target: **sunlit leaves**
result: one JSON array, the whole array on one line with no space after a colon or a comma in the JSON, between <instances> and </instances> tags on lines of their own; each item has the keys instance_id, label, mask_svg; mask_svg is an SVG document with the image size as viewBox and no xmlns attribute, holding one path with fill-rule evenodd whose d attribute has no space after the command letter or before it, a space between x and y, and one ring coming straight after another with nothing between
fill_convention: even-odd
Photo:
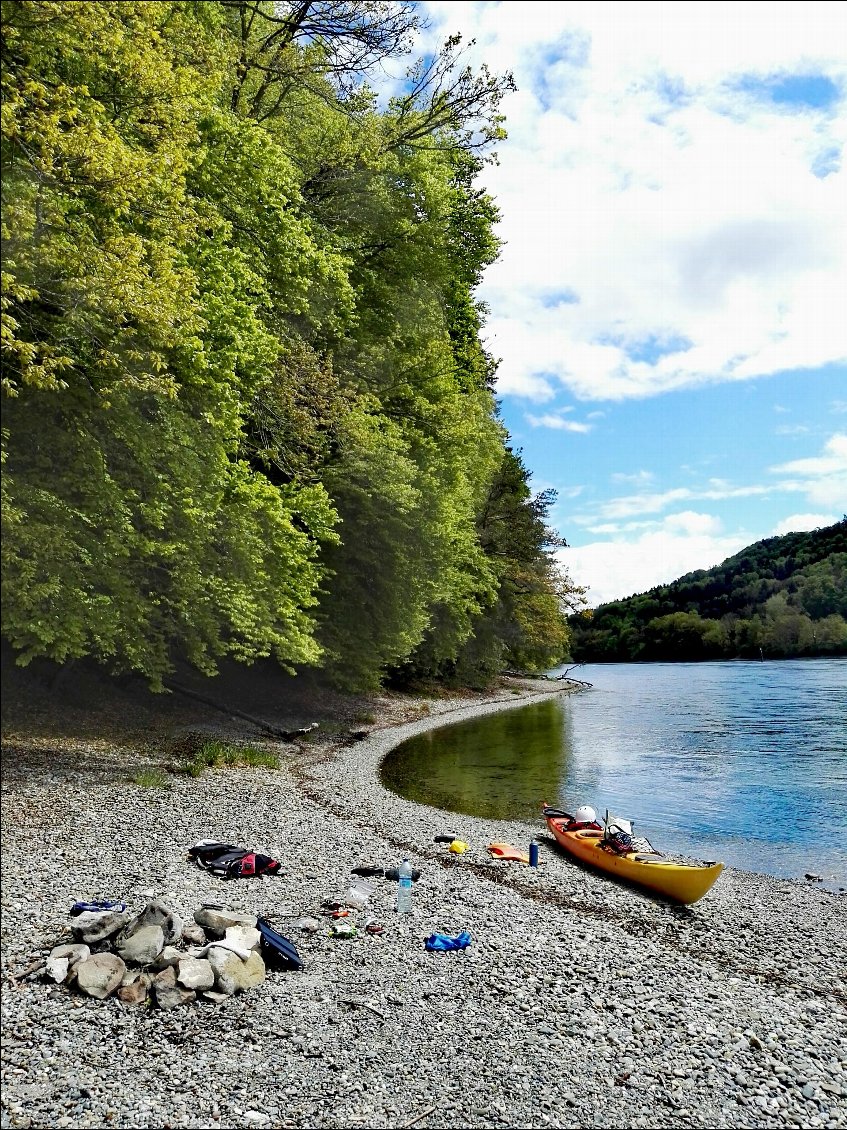
<instances>
[{"instance_id":1,"label":"sunlit leaves","mask_svg":"<svg viewBox=\"0 0 847 1130\"><path fill-rule=\"evenodd\" d=\"M404 50L422 15L418 5L350 0L308 5L242 0L196 3L189 0L3 0L3 347L5 391L3 509L4 630L22 660L92 656L118 670L140 670L157 686L179 657L210 673L224 655L246 662L271 655L288 670L321 663L348 686L374 686L390 671L491 673L502 658L537 667L564 645L559 606L569 587L552 565L545 496L530 497L522 467L499 495L500 534L489 519L492 485L503 484L505 439L491 391L495 364L479 343L484 312L473 292L497 252L495 204L474 183L488 145L502 133L497 107L511 80L464 67L456 38L413 72L405 92L382 110L366 84L368 66Z\"/></svg>"}]
</instances>

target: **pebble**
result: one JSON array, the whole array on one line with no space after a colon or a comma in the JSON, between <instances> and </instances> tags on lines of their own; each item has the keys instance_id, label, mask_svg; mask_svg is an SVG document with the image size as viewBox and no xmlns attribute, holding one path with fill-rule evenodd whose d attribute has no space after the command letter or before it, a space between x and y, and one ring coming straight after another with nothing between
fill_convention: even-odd
<instances>
[{"instance_id":1,"label":"pebble","mask_svg":"<svg viewBox=\"0 0 847 1130\"><path fill-rule=\"evenodd\" d=\"M36 771L3 758L15 788L4 801L3 905L6 967L21 970L57 943L75 898L125 897L136 914L154 897L183 910L216 901L240 917L212 922L219 932L263 915L296 944L306 967L299 974L268 970L265 980L233 998L207 992L167 1013L79 997L33 974L4 1003L4 1125L182 1127L280 1124L321 1130L343 1126L498 1126L846 1126L844 1061L838 1056L844 1021L837 970L846 964L847 903L810 882L778 880L729 869L688 916L574 866L546 842L543 826L462 816L402 801L380 785L378 763L401 737L504 705L466 707L462 700L432 700L430 715L396 730L378 729L349 746L278 747L283 768L212 771L157 792L129 785L130 774L92 786L89 773L56 773L55 758ZM378 880L352 939L333 940L320 903L344 897L354 865L396 866L406 853L421 870L410 915L395 915L395 884ZM185 862L186 847L210 837L258 848L284 861L284 875L265 882L216 880ZM492 862L484 846L495 839L526 845L535 834L545 865L532 875L519 865ZM473 944L463 953L427 954L422 940L432 932L453 934L467 927ZM446 828L471 846L460 858L433 842ZM368 917L385 925L383 936L364 933ZM245 1075L245 1064L262 1065L256 1083ZM508 1056L494 1058L505 1038Z\"/></svg>"}]
</instances>

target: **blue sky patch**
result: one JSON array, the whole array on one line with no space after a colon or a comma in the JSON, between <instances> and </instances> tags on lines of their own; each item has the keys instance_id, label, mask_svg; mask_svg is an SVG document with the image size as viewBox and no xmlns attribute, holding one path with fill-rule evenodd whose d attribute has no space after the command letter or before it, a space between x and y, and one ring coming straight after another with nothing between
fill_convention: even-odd
<instances>
[{"instance_id":1,"label":"blue sky patch","mask_svg":"<svg viewBox=\"0 0 847 1130\"><path fill-rule=\"evenodd\" d=\"M544 308L556 308L563 305L579 304L581 298L577 292L569 288L563 288L544 292L541 296L540 302Z\"/></svg>"},{"instance_id":2,"label":"blue sky patch","mask_svg":"<svg viewBox=\"0 0 847 1130\"><path fill-rule=\"evenodd\" d=\"M842 95L838 84L824 74L787 74L764 76L747 75L740 79L736 85L737 89L751 95L759 101L787 109L810 110L827 110L840 101Z\"/></svg>"},{"instance_id":3,"label":"blue sky patch","mask_svg":"<svg viewBox=\"0 0 847 1130\"><path fill-rule=\"evenodd\" d=\"M691 100L691 94L687 91L684 81L680 78L663 73L658 76L655 85L655 89L665 102L675 106L688 104Z\"/></svg>"},{"instance_id":4,"label":"blue sky patch","mask_svg":"<svg viewBox=\"0 0 847 1130\"><path fill-rule=\"evenodd\" d=\"M606 335L598 343L614 345L622 349L631 361L653 364L664 356L675 353L684 352L692 348L693 342L681 335L673 334L650 334L638 339L631 339L618 335Z\"/></svg>"},{"instance_id":5,"label":"blue sky patch","mask_svg":"<svg viewBox=\"0 0 847 1130\"><path fill-rule=\"evenodd\" d=\"M842 153L839 146L834 145L819 153L815 158L811 167L813 174L817 177L821 179L832 173L838 172L841 167L841 159Z\"/></svg>"},{"instance_id":6,"label":"blue sky patch","mask_svg":"<svg viewBox=\"0 0 847 1130\"><path fill-rule=\"evenodd\" d=\"M532 50L528 60L532 73L532 81L533 91L544 109L549 110L557 100L557 95L561 86L564 74L585 69L590 61L591 43L590 35L585 32L566 32L550 43L539 46Z\"/></svg>"}]
</instances>

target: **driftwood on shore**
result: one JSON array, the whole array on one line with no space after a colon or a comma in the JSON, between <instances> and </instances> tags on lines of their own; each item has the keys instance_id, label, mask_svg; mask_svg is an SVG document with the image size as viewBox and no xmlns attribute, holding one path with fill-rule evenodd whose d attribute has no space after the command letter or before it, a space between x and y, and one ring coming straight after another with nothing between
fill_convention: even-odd
<instances>
[{"instance_id":1,"label":"driftwood on shore","mask_svg":"<svg viewBox=\"0 0 847 1130\"><path fill-rule=\"evenodd\" d=\"M201 702L221 712L246 721L273 736L285 741L294 741L298 738L306 735L318 727L320 723L314 722L307 726L292 730L285 730L238 709L218 702L207 696L169 680L165 680L165 685L171 690Z\"/></svg>"},{"instance_id":2,"label":"driftwood on shore","mask_svg":"<svg viewBox=\"0 0 847 1130\"><path fill-rule=\"evenodd\" d=\"M569 672L575 669L583 664L577 664L567 669L564 673L554 676L546 674L536 674L512 670L506 670L503 674L508 677L545 681L565 681L573 683L586 688L592 688L593 684L589 682L571 677Z\"/></svg>"},{"instance_id":3,"label":"driftwood on shore","mask_svg":"<svg viewBox=\"0 0 847 1130\"><path fill-rule=\"evenodd\" d=\"M543 678L552 681L566 681L577 684L586 688L592 688L593 684L587 681L577 679L571 676L570 672L583 664L575 664L565 670L562 674L555 676L544 675Z\"/></svg>"}]
</instances>

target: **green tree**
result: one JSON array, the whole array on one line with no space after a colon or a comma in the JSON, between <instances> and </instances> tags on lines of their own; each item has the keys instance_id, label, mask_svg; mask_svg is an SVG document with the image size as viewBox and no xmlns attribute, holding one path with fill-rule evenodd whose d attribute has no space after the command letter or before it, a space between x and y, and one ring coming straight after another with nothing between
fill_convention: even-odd
<instances>
[{"instance_id":1,"label":"green tree","mask_svg":"<svg viewBox=\"0 0 847 1130\"><path fill-rule=\"evenodd\" d=\"M4 390L3 571L4 630L24 661L38 654L59 660L84 655L160 679L179 652L206 671L225 653L246 660L273 653L284 666L318 660L311 614L322 572L317 560L320 540L333 539L334 514L321 484L277 490L238 457L243 410L273 373L282 350L261 313L263 271L233 237L234 219L217 208L208 180L229 175L233 198L255 181L257 166L274 185L274 253L306 255L306 280L285 279L290 308L302 301L312 278L331 275L305 229L287 218L284 201L295 189L280 160L261 159L260 146L247 134L227 148L217 102L226 78L226 52L220 45L213 6L105 2L79 3L4 2L3 33Z\"/></svg>"},{"instance_id":2,"label":"green tree","mask_svg":"<svg viewBox=\"0 0 847 1130\"><path fill-rule=\"evenodd\" d=\"M476 180L503 128L498 108L512 78L466 67L457 36L410 69L405 89L383 109L367 85L368 69L405 51L422 19L418 4L346 0L317 5L257 0L90 0L3 0L3 87L4 629L22 659L88 656L161 682L179 655L208 672L226 655L245 661L272 654L287 669L320 662L350 686L374 686L387 671L415 661L433 672L479 669L492 659L541 666L567 644L561 609L573 591L554 563L555 535L545 526L550 496L531 497L526 469L510 455L492 394L494 365L479 341L485 311L474 295L482 273L497 255L496 208ZM508 546L489 521L494 488L501 514L515 519Z\"/></svg>"}]
</instances>

